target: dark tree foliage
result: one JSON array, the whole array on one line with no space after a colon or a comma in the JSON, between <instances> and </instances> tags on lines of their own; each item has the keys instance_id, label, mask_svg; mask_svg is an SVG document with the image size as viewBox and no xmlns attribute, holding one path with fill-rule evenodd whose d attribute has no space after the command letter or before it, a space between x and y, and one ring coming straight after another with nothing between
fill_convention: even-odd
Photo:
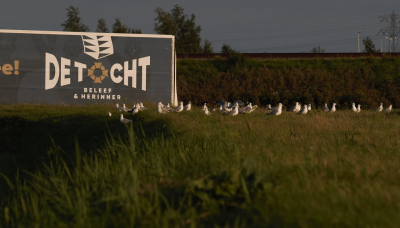
<instances>
[{"instance_id":1,"label":"dark tree foliage","mask_svg":"<svg viewBox=\"0 0 400 228\"><path fill-rule=\"evenodd\" d=\"M131 29L126 25L121 23L120 19L116 17L115 22L112 27L112 32L115 33L130 33L129 30Z\"/></svg>"},{"instance_id":2,"label":"dark tree foliage","mask_svg":"<svg viewBox=\"0 0 400 228\"><path fill-rule=\"evenodd\" d=\"M106 24L106 20L103 18L101 18L98 20L96 32L108 33L109 31Z\"/></svg>"},{"instance_id":3,"label":"dark tree foliage","mask_svg":"<svg viewBox=\"0 0 400 228\"><path fill-rule=\"evenodd\" d=\"M195 15L191 14L190 18L187 14L184 14L184 10L180 5L175 5L173 9L169 12L164 11L161 7L157 7L155 10L157 17L155 18L154 29L157 34L167 34L175 36L175 46L177 53L201 53L203 49L200 44L201 40L200 34L201 30L201 26L196 26L195 21Z\"/></svg>"},{"instance_id":4,"label":"dark tree foliage","mask_svg":"<svg viewBox=\"0 0 400 228\"><path fill-rule=\"evenodd\" d=\"M376 53L377 51L373 42L369 37L365 37L367 38L363 39L364 48L363 52L366 53Z\"/></svg>"},{"instance_id":5,"label":"dark tree foliage","mask_svg":"<svg viewBox=\"0 0 400 228\"><path fill-rule=\"evenodd\" d=\"M121 22L119 18L116 18L116 20L112 27L113 28L112 32L115 33L131 33L140 34L142 33L140 29L134 29L129 27Z\"/></svg>"},{"instance_id":6,"label":"dark tree foliage","mask_svg":"<svg viewBox=\"0 0 400 228\"><path fill-rule=\"evenodd\" d=\"M71 6L67 8L66 7L67 13L67 20L62 24L60 25L64 27L63 31L83 32L87 32L89 31L89 27L83 24L81 17L79 17L79 8L77 7Z\"/></svg>"},{"instance_id":7,"label":"dark tree foliage","mask_svg":"<svg viewBox=\"0 0 400 228\"><path fill-rule=\"evenodd\" d=\"M331 59L319 58L309 59L275 60L271 61L248 59L244 58L241 53L231 54L227 59L197 60L188 60L182 59L177 62L177 76L178 100L191 101L193 105L213 104L219 100L234 101L238 99L260 105L283 103L285 105L293 105L296 101L305 104L312 104L312 107L319 108L324 107L325 103L337 103L339 109L349 109L353 102L360 104L362 109L366 110L376 108L381 102L386 106L392 103L394 107L400 107L400 67L400 58L377 58L372 56L365 58L356 58L352 59L346 58Z\"/></svg>"},{"instance_id":8,"label":"dark tree foliage","mask_svg":"<svg viewBox=\"0 0 400 228\"><path fill-rule=\"evenodd\" d=\"M142 34L142 33L141 29L137 29L131 28L130 31L130 33L135 34Z\"/></svg>"},{"instance_id":9,"label":"dark tree foliage","mask_svg":"<svg viewBox=\"0 0 400 228\"><path fill-rule=\"evenodd\" d=\"M229 53L227 54L237 53L237 51L235 50L228 44L223 43L221 50L221 53Z\"/></svg>"},{"instance_id":10,"label":"dark tree foliage","mask_svg":"<svg viewBox=\"0 0 400 228\"><path fill-rule=\"evenodd\" d=\"M325 49L319 46L317 47L311 48L313 49L309 52L312 53L324 53L325 51Z\"/></svg>"},{"instance_id":11,"label":"dark tree foliage","mask_svg":"<svg viewBox=\"0 0 400 228\"><path fill-rule=\"evenodd\" d=\"M212 45L210 41L206 39L204 43L203 49L203 53L208 54L213 53L213 50Z\"/></svg>"}]
</instances>

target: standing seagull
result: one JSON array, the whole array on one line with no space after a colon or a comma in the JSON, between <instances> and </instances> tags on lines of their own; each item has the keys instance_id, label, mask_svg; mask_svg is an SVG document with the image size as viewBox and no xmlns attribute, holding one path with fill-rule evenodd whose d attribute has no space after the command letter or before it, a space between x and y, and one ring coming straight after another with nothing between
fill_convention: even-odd
<instances>
[{"instance_id":1,"label":"standing seagull","mask_svg":"<svg viewBox=\"0 0 400 228\"><path fill-rule=\"evenodd\" d=\"M219 107L222 107L222 111L220 108L220 112L228 112L232 111L232 107L227 107L231 104L229 102L222 100L218 101L215 103L221 106ZM204 107L202 110L204 111Z\"/></svg>"},{"instance_id":2,"label":"standing seagull","mask_svg":"<svg viewBox=\"0 0 400 228\"><path fill-rule=\"evenodd\" d=\"M122 110L126 112L130 112L133 110L126 108L125 104L123 104L123 106Z\"/></svg>"},{"instance_id":3,"label":"standing seagull","mask_svg":"<svg viewBox=\"0 0 400 228\"><path fill-rule=\"evenodd\" d=\"M304 108L300 110L297 114L301 115L305 115L308 111L308 106L306 105L304 105Z\"/></svg>"},{"instance_id":4,"label":"standing seagull","mask_svg":"<svg viewBox=\"0 0 400 228\"><path fill-rule=\"evenodd\" d=\"M311 104L310 105L309 103L307 108L309 112L311 109Z\"/></svg>"},{"instance_id":5,"label":"standing seagull","mask_svg":"<svg viewBox=\"0 0 400 228\"><path fill-rule=\"evenodd\" d=\"M358 104L357 109L358 114L361 110L360 106L361 108L361 104Z\"/></svg>"},{"instance_id":6,"label":"standing seagull","mask_svg":"<svg viewBox=\"0 0 400 228\"><path fill-rule=\"evenodd\" d=\"M162 114L168 113L169 111L169 110L164 108L163 106L164 106L160 101L158 104L158 112Z\"/></svg>"},{"instance_id":7,"label":"standing seagull","mask_svg":"<svg viewBox=\"0 0 400 228\"><path fill-rule=\"evenodd\" d=\"M179 112L183 111L183 107L184 109L183 105L183 101L180 101L180 105L176 108L171 111L175 112Z\"/></svg>"},{"instance_id":8,"label":"standing seagull","mask_svg":"<svg viewBox=\"0 0 400 228\"><path fill-rule=\"evenodd\" d=\"M376 108L372 111L382 112L383 108L383 103L381 103L379 107Z\"/></svg>"},{"instance_id":9,"label":"standing seagull","mask_svg":"<svg viewBox=\"0 0 400 228\"><path fill-rule=\"evenodd\" d=\"M384 109L384 111L382 112L389 114L390 113L392 109L392 105L391 104L388 108Z\"/></svg>"},{"instance_id":10,"label":"standing seagull","mask_svg":"<svg viewBox=\"0 0 400 228\"><path fill-rule=\"evenodd\" d=\"M169 111L172 110L172 106L171 108L169 103L166 104L168 105L164 105L160 102L158 103L162 105L160 106L164 109Z\"/></svg>"},{"instance_id":11,"label":"standing seagull","mask_svg":"<svg viewBox=\"0 0 400 228\"><path fill-rule=\"evenodd\" d=\"M355 103L352 103L352 110L353 112L357 112L357 107L356 109Z\"/></svg>"},{"instance_id":12,"label":"standing seagull","mask_svg":"<svg viewBox=\"0 0 400 228\"><path fill-rule=\"evenodd\" d=\"M203 107L199 110L204 111L207 106L206 107L206 103L204 103Z\"/></svg>"},{"instance_id":13,"label":"standing seagull","mask_svg":"<svg viewBox=\"0 0 400 228\"><path fill-rule=\"evenodd\" d=\"M191 110L191 102L190 100L186 106L184 106L184 110L187 111Z\"/></svg>"},{"instance_id":14,"label":"standing seagull","mask_svg":"<svg viewBox=\"0 0 400 228\"><path fill-rule=\"evenodd\" d=\"M333 103L331 109L330 108L329 112L333 112L332 113L336 111L336 106L335 108L336 104L337 103Z\"/></svg>"},{"instance_id":15,"label":"standing seagull","mask_svg":"<svg viewBox=\"0 0 400 228\"><path fill-rule=\"evenodd\" d=\"M123 116L123 114L120 114L120 122L123 123L129 123L133 121L129 119L125 119Z\"/></svg>"},{"instance_id":16,"label":"standing seagull","mask_svg":"<svg viewBox=\"0 0 400 228\"><path fill-rule=\"evenodd\" d=\"M140 104L136 104L136 106L134 103L132 110L130 112L133 114L139 113L138 112L140 109Z\"/></svg>"},{"instance_id":17,"label":"standing seagull","mask_svg":"<svg viewBox=\"0 0 400 228\"><path fill-rule=\"evenodd\" d=\"M266 110L267 111L271 110L272 111L279 109L278 108L278 106L274 107L271 106L271 104L268 104Z\"/></svg>"},{"instance_id":18,"label":"standing seagull","mask_svg":"<svg viewBox=\"0 0 400 228\"><path fill-rule=\"evenodd\" d=\"M248 106L243 109L242 110L243 113L252 113L250 112L254 111L255 107L254 110L251 102L247 105Z\"/></svg>"},{"instance_id":19,"label":"standing seagull","mask_svg":"<svg viewBox=\"0 0 400 228\"><path fill-rule=\"evenodd\" d=\"M211 115L211 112L208 111L208 107L206 105L205 107L204 114L209 115Z\"/></svg>"},{"instance_id":20,"label":"standing seagull","mask_svg":"<svg viewBox=\"0 0 400 228\"><path fill-rule=\"evenodd\" d=\"M119 106L118 102L116 105L116 107L118 111L122 111L123 109L123 107Z\"/></svg>"},{"instance_id":21,"label":"standing seagull","mask_svg":"<svg viewBox=\"0 0 400 228\"><path fill-rule=\"evenodd\" d=\"M296 113L300 111L301 109L301 107L299 103L297 101L295 105L295 106L292 107L286 110L289 112L295 112Z\"/></svg>"},{"instance_id":22,"label":"standing seagull","mask_svg":"<svg viewBox=\"0 0 400 228\"><path fill-rule=\"evenodd\" d=\"M238 108L239 110L239 105L237 102L230 112L224 113L224 115L236 116L239 112Z\"/></svg>"},{"instance_id":23,"label":"standing seagull","mask_svg":"<svg viewBox=\"0 0 400 228\"><path fill-rule=\"evenodd\" d=\"M329 112L329 107L328 109L327 103L325 103L324 110L325 112Z\"/></svg>"},{"instance_id":24,"label":"standing seagull","mask_svg":"<svg viewBox=\"0 0 400 228\"><path fill-rule=\"evenodd\" d=\"M282 103L279 103L277 109L273 109L272 112L266 114L269 115L273 115L277 116L281 114L282 112Z\"/></svg>"},{"instance_id":25,"label":"standing seagull","mask_svg":"<svg viewBox=\"0 0 400 228\"><path fill-rule=\"evenodd\" d=\"M146 106L145 108L142 102L139 103L140 106L140 110L147 110Z\"/></svg>"}]
</instances>

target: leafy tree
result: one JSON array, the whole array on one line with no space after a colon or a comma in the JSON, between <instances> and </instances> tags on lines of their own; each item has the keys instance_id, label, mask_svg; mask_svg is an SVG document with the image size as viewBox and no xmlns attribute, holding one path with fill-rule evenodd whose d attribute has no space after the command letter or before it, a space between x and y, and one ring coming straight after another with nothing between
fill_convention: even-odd
<instances>
[{"instance_id":1,"label":"leafy tree","mask_svg":"<svg viewBox=\"0 0 400 228\"><path fill-rule=\"evenodd\" d=\"M212 45L210 41L206 39L204 43L203 49L203 53L207 54L212 53L213 53L213 50Z\"/></svg>"},{"instance_id":2,"label":"leafy tree","mask_svg":"<svg viewBox=\"0 0 400 228\"><path fill-rule=\"evenodd\" d=\"M112 27L112 32L115 33L130 33L130 28L126 25L121 23L120 19L116 17L115 22Z\"/></svg>"},{"instance_id":3,"label":"leafy tree","mask_svg":"<svg viewBox=\"0 0 400 228\"><path fill-rule=\"evenodd\" d=\"M96 32L99 32L108 33L109 31L106 25L106 20L103 18L101 18L98 20Z\"/></svg>"},{"instance_id":4,"label":"leafy tree","mask_svg":"<svg viewBox=\"0 0 400 228\"><path fill-rule=\"evenodd\" d=\"M196 26L195 21L195 15L191 14L190 18L187 14L184 14L184 9L178 5L174 5L174 8L169 12L164 11L161 7L157 7L155 10L157 17L155 18L154 29L156 33L161 34L167 34L175 36L175 46L177 53L200 53L203 49L200 44L201 40L200 36L201 28L200 26Z\"/></svg>"},{"instance_id":5,"label":"leafy tree","mask_svg":"<svg viewBox=\"0 0 400 228\"><path fill-rule=\"evenodd\" d=\"M312 53L324 53L325 51L325 49L320 47L319 45L318 47L311 48L313 49L309 52Z\"/></svg>"},{"instance_id":6,"label":"leafy tree","mask_svg":"<svg viewBox=\"0 0 400 228\"><path fill-rule=\"evenodd\" d=\"M79 17L79 8L77 7L71 6L67 8L66 7L67 13L67 20L62 24L60 25L64 27L63 31L83 32L85 32L89 31L89 27L83 24L82 21L81 17Z\"/></svg>"},{"instance_id":7,"label":"leafy tree","mask_svg":"<svg viewBox=\"0 0 400 228\"><path fill-rule=\"evenodd\" d=\"M237 53L237 51L235 50L228 44L223 43L221 50L221 53L229 53L227 54Z\"/></svg>"},{"instance_id":8,"label":"leafy tree","mask_svg":"<svg viewBox=\"0 0 400 228\"><path fill-rule=\"evenodd\" d=\"M373 42L369 37L365 37L367 38L363 39L364 48L363 52L366 53L377 53L377 51Z\"/></svg>"},{"instance_id":9,"label":"leafy tree","mask_svg":"<svg viewBox=\"0 0 400 228\"><path fill-rule=\"evenodd\" d=\"M142 33L141 29L137 29L131 28L130 33L135 34L142 34Z\"/></svg>"},{"instance_id":10,"label":"leafy tree","mask_svg":"<svg viewBox=\"0 0 400 228\"><path fill-rule=\"evenodd\" d=\"M116 18L116 20L112 27L113 28L112 32L115 33L133 33L140 34L142 33L140 29L133 29L124 24L122 24L119 18Z\"/></svg>"}]
</instances>

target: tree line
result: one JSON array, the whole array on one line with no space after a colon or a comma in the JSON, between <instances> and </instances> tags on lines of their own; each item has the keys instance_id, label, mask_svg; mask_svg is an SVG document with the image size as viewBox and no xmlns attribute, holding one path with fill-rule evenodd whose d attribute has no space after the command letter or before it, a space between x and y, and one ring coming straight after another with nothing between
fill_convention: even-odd
<instances>
[{"instance_id":1,"label":"tree line","mask_svg":"<svg viewBox=\"0 0 400 228\"><path fill-rule=\"evenodd\" d=\"M164 11L160 6L155 9L156 16L154 26L154 31L158 34L175 35L175 46L177 53L212 53L214 52L212 44L209 40L205 39L203 45L201 43L201 39L200 34L201 30L201 26L195 24L195 14L188 15L184 13L184 9L180 6L176 4L170 12ZM80 12L78 7L71 6L67 8L67 20L61 24L63 31L82 32L89 32L89 27L84 24L82 19L79 15ZM125 33L140 34L142 33L141 29L132 28L127 25L122 23L120 19L116 18L114 24L113 22L111 32L116 33ZM99 18L97 22L96 32L108 33L110 31L107 26L106 20L103 18ZM221 53L230 53L237 52L229 45L224 43L221 49Z\"/></svg>"},{"instance_id":2,"label":"tree line","mask_svg":"<svg viewBox=\"0 0 400 228\"><path fill-rule=\"evenodd\" d=\"M169 13L160 7L155 8L156 15L154 26L154 31L158 34L175 35L175 46L176 52L180 54L185 53L189 54L202 53L208 54L214 52L211 42L207 39L205 39L203 44L201 44L202 39L200 38L201 26L195 23L196 18L194 14L188 15L184 13L184 9L176 3ZM89 27L84 24L81 17L79 15L79 8L77 7L71 6L67 8L67 20L60 25L63 26L63 31L84 32L89 32ZM119 18L115 18L115 22L113 23L111 32L116 33L125 33L140 34L142 33L141 29L135 29L123 24ZM375 47L371 39L368 37L363 40L364 48L363 53L375 53L380 52ZM97 24L96 32L101 32L106 33L110 32L104 18L99 18ZM228 44L223 43L220 53L239 53ZM311 49L310 53L324 53L325 49L320 46Z\"/></svg>"}]
</instances>

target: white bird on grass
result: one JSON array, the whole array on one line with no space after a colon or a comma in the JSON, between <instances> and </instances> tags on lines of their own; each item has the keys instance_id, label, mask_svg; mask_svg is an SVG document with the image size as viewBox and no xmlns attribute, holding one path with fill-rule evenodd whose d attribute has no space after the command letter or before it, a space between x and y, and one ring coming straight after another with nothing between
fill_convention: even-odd
<instances>
[{"instance_id":1,"label":"white bird on grass","mask_svg":"<svg viewBox=\"0 0 400 228\"><path fill-rule=\"evenodd\" d=\"M223 100L219 100L221 101L217 101L216 104L220 105L220 112L228 112L232 111L232 108L228 107L229 105L230 107L230 103Z\"/></svg>"},{"instance_id":2,"label":"white bird on grass","mask_svg":"<svg viewBox=\"0 0 400 228\"><path fill-rule=\"evenodd\" d=\"M336 104L337 103L333 103L331 109L330 108L329 112L333 112L332 113L336 111L336 106L335 108Z\"/></svg>"},{"instance_id":3,"label":"white bird on grass","mask_svg":"<svg viewBox=\"0 0 400 228\"><path fill-rule=\"evenodd\" d=\"M267 111L271 110L272 111L279 109L278 108L278 106L274 107L271 106L271 104L268 104L266 110Z\"/></svg>"},{"instance_id":4,"label":"white bird on grass","mask_svg":"<svg viewBox=\"0 0 400 228\"><path fill-rule=\"evenodd\" d=\"M361 110L361 106L362 105L358 104L357 108L357 112L358 114Z\"/></svg>"},{"instance_id":5,"label":"white bird on grass","mask_svg":"<svg viewBox=\"0 0 400 228\"><path fill-rule=\"evenodd\" d=\"M222 105L218 105L220 106L218 110L219 112L223 112L224 110Z\"/></svg>"},{"instance_id":6,"label":"white bird on grass","mask_svg":"<svg viewBox=\"0 0 400 228\"><path fill-rule=\"evenodd\" d=\"M204 114L209 115L211 115L211 111L210 113L207 106L205 106Z\"/></svg>"},{"instance_id":7,"label":"white bird on grass","mask_svg":"<svg viewBox=\"0 0 400 228\"><path fill-rule=\"evenodd\" d=\"M324 110L325 112L329 112L330 110L327 105L327 103L325 103Z\"/></svg>"},{"instance_id":8,"label":"white bird on grass","mask_svg":"<svg viewBox=\"0 0 400 228\"><path fill-rule=\"evenodd\" d=\"M301 107L297 101L295 105L295 106L292 107L286 110L289 112L295 112L296 113L300 111L301 109Z\"/></svg>"},{"instance_id":9,"label":"white bird on grass","mask_svg":"<svg viewBox=\"0 0 400 228\"><path fill-rule=\"evenodd\" d=\"M304 105L304 108L300 110L297 114L300 115L305 115L308 111L308 106L306 105Z\"/></svg>"},{"instance_id":10,"label":"white bird on grass","mask_svg":"<svg viewBox=\"0 0 400 228\"><path fill-rule=\"evenodd\" d=\"M352 108L350 109L354 112L357 112L357 109L355 103L352 103Z\"/></svg>"},{"instance_id":11,"label":"white bird on grass","mask_svg":"<svg viewBox=\"0 0 400 228\"><path fill-rule=\"evenodd\" d=\"M186 106L185 105L183 110L187 111L191 110L191 102L190 100Z\"/></svg>"},{"instance_id":12,"label":"white bird on grass","mask_svg":"<svg viewBox=\"0 0 400 228\"><path fill-rule=\"evenodd\" d=\"M108 115L110 118L112 116L111 112L109 112Z\"/></svg>"},{"instance_id":13,"label":"white bird on grass","mask_svg":"<svg viewBox=\"0 0 400 228\"><path fill-rule=\"evenodd\" d=\"M179 112L183 111L184 107L183 106L183 101L181 101L179 106L172 110L174 112Z\"/></svg>"},{"instance_id":14,"label":"white bird on grass","mask_svg":"<svg viewBox=\"0 0 400 228\"><path fill-rule=\"evenodd\" d=\"M126 108L125 104L123 104L123 106L122 110L126 112L130 112L133 110Z\"/></svg>"},{"instance_id":15,"label":"white bird on grass","mask_svg":"<svg viewBox=\"0 0 400 228\"><path fill-rule=\"evenodd\" d=\"M389 114L390 113L392 109L392 105L389 106L389 107L383 110L383 112Z\"/></svg>"},{"instance_id":16,"label":"white bird on grass","mask_svg":"<svg viewBox=\"0 0 400 228\"><path fill-rule=\"evenodd\" d=\"M243 109L242 108L243 113L250 113L254 111L257 107L257 105L255 105L253 106L251 102Z\"/></svg>"},{"instance_id":17,"label":"white bird on grass","mask_svg":"<svg viewBox=\"0 0 400 228\"><path fill-rule=\"evenodd\" d=\"M269 115L273 115L277 116L281 114L282 112L282 103L279 103L276 109L272 108L272 112L266 114Z\"/></svg>"},{"instance_id":18,"label":"white bird on grass","mask_svg":"<svg viewBox=\"0 0 400 228\"><path fill-rule=\"evenodd\" d=\"M168 113L169 111L169 110L164 108L164 106L160 101L158 104L158 112L162 114Z\"/></svg>"},{"instance_id":19,"label":"white bird on grass","mask_svg":"<svg viewBox=\"0 0 400 228\"><path fill-rule=\"evenodd\" d=\"M160 106L164 109L169 111L172 110L172 106L171 108L169 103L166 104L168 105L165 105L160 102L158 103L162 105Z\"/></svg>"},{"instance_id":20,"label":"white bird on grass","mask_svg":"<svg viewBox=\"0 0 400 228\"><path fill-rule=\"evenodd\" d=\"M311 109L311 104L308 104L308 107L307 108L309 112L312 108Z\"/></svg>"},{"instance_id":21,"label":"white bird on grass","mask_svg":"<svg viewBox=\"0 0 400 228\"><path fill-rule=\"evenodd\" d=\"M123 107L119 106L118 102L116 105L116 109L119 111L123 111Z\"/></svg>"},{"instance_id":22,"label":"white bird on grass","mask_svg":"<svg viewBox=\"0 0 400 228\"><path fill-rule=\"evenodd\" d=\"M236 103L234 107L233 107L231 111L223 114L224 115L236 116L239 112L239 104Z\"/></svg>"},{"instance_id":23,"label":"white bird on grass","mask_svg":"<svg viewBox=\"0 0 400 228\"><path fill-rule=\"evenodd\" d=\"M132 110L130 112L133 114L139 113L138 112L140 109L140 104L137 103L136 106L134 103Z\"/></svg>"},{"instance_id":24,"label":"white bird on grass","mask_svg":"<svg viewBox=\"0 0 400 228\"><path fill-rule=\"evenodd\" d=\"M147 110L146 106L145 108L142 102L139 103L140 106L140 110Z\"/></svg>"},{"instance_id":25,"label":"white bird on grass","mask_svg":"<svg viewBox=\"0 0 400 228\"><path fill-rule=\"evenodd\" d=\"M221 105L222 105L223 109L224 112L228 112L233 110L231 109L236 106L237 103L239 105L237 106L244 105L244 102L240 100L238 100L232 103L228 102L224 100L220 100L216 102L216 104Z\"/></svg>"},{"instance_id":26,"label":"white bird on grass","mask_svg":"<svg viewBox=\"0 0 400 228\"><path fill-rule=\"evenodd\" d=\"M382 112L383 108L383 103L381 103L379 107L376 108L372 111Z\"/></svg>"},{"instance_id":27,"label":"white bird on grass","mask_svg":"<svg viewBox=\"0 0 400 228\"><path fill-rule=\"evenodd\" d=\"M203 103L205 104L202 106L203 107L199 109L202 111L204 111L207 106L206 107L206 103Z\"/></svg>"},{"instance_id":28,"label":"white bird on grass","mask_svg":"<svg viewBox=\"0 0 400 228\"><path fill-rule=\"evenodd\" d=\"M132 122L133 121L129 119L125 119L123 116L123 114L120 114L120 122L122 123L126 123L124 124Z\"/></svg>"}]
</instances>

